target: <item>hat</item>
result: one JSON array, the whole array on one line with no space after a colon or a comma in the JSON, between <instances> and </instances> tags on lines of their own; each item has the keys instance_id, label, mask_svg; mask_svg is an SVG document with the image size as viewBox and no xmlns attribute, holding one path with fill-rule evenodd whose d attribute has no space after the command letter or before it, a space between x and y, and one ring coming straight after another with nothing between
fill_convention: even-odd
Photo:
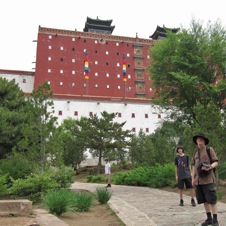
<instances>
[{"instance_id":1,"label":"hat","mask_svg":"<svg viewBox=\"0 0 226 226\"><path fill-rule=\"evenodd\" d=\"M178 151L178 149L182 149L184 153L184 148L181 146L177 146L176 151L177 153Z\"/></svg>"},{"instance_id":2,"label":"hat","mask_svg":"<svg viewBox=\"0 0 226 226\"><path fill-rule=\"evenodd\" d=\"M193 141L196 145L197 143L197 138L199 138L199 137L204 139L205 140L205 144L206 146L209 142L209 139L207 137L206 138L204 134L200 133L199 134L194 136L193 139Z\"/></svg>"}]
</instances>

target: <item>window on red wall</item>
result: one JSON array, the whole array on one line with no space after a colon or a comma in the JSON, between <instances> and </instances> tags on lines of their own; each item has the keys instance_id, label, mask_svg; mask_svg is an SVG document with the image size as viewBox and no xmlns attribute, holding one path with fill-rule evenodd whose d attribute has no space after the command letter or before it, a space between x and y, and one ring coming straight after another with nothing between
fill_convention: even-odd
<instances>
[{"instance_id":1,"label":"window on red wall","mask_svg":"<svg viewBox=\"0 0 226 226\"><path fill-rule=\"evenodd\" d=\"M145 118L148 118L148 114L145 114Z\"/></svg>"},{"instance_id":2,"label":"window on red wall","mask_svg":"<svg viewBox=\"0 0 226 226\"><path fill-rule=\"evenodd\" d=\"M78 112L76 111L74 111L74 116L78 116Z\"/></svg>"},{"instance_id":3,"label":"window on red wall","mask_svg":"<svg viewBox=\"0 0 226 226\"><path fill-rule=\"evenodd\" d=\"M135 118L135 113L132 113L132 118Z\"/></svg>"},{"instance_id":4,"label":"window on red wall","mask_svg":"<svg viewBox=\"0 0 226 226\"><path fill-rule=\"evenodd\" d=\"M93 116L93 112L89 112L89 115L90 117Z\"/></svg>"},{"instance_id":5,"label":"window on red wall","mask_svg":"<svg viewBox=\"0 0 226 226\"><path fill-rule=\"evenodd\" d=\"M118 117L121 117L121 113L118 113Z\"/></svg>"},{"instance_id":6,"label":"window on red wall","mask_svg":"<svg viewBox=\"0 0 226 226\"><path fill-rule=\"evenodd\" d=\"M136 128L132 128L132 132L136 132Z\"/></svg>"},{"instance_id":7,"label":"window on red wall","mask_svg":"<svg viewBox=\"0 0 226 226\"><path fill-rule=\"evenodd\" d=\"M58 111L58 115L62 115L62 111L60 111L62 110Z\"/></svg>"}]
</instances>

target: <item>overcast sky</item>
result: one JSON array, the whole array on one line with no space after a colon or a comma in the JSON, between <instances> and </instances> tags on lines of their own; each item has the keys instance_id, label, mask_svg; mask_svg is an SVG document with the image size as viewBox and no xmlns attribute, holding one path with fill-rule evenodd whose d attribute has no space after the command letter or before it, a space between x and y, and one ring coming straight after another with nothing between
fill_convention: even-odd
<instances>
[{"instance_id":1,"label":"overcast sky","mask_svg":"<svg viewBox=\"0 0 226 226\"><path fill-rule=\"evenodd\" d=\"M0 6L0 69L29 71L33 71L36 54L36 43L32 41L37 39L39 25L43 27L83 31L87 17L97 18L104 20L113 20L112 24L115 28L112 35L135 37L137 33L140 38L147 38L154 33L157 25L172 28L189 28L192 18L202 21L205 25L207 21L215 22L220 19L222 26L226 27L226 23L225 0L192 0L188 1L180 0L139 0L137 1L127 0L38 0L2 0Z\"/></svg>"}]
</instances>

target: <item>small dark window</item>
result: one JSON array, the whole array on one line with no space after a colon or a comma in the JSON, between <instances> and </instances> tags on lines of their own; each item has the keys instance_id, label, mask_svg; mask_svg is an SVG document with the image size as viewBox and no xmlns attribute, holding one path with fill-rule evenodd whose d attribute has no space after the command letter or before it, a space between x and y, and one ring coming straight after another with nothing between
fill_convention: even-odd
<instances>
[{"instance_id":1,"label":"small dark window","mask_svg":"<svg viewBox=\"0 0 226 226\"><path fill-rule=\"evenodd\" d=\"M96 55L98 51L96 49L95 51Z\"/></svg>"},{"instance_id":2,"label":"small dark window","mask_svg":"<svg viewBox=\"0 0 226 226\"><path fill-rule=\"evenodd\" d=\"M145 118L148 118L148 114L145 114Z\"/></svg>"},{"instance_id":3,"label":"small dark window","mask_svg":"<svg viewBox=\"0 0 226 226\"><path fill-rule=\"evenodd\" d=\"M84 39L85 44L86 43L86 39Z\"/></svg>"},{"instance_id":4,"label":"small dark window","mask_svg":"<svg viewBox=\"0 0 226 226\"><path fill-rule=\"evenodd\" d=\"M117 55L119 55L119 52L117 52Z\"/></svg>"},{"instance_id":5,"label":"small dark window","mask_svg":"<svg viewBox=\"0 0 226 226\"><path fill-rule=\"evenodd\" d=\"M62 111L60 111L59 110L58 115L62 115Z\"/></svg>"},{"instance_id":6,"label":"small dark window","mask_svg":"<svg viewBox=\"0 0 226 226\"><path fill-rule=\"evenodd\" d=\"M93 116L93 112L89 112L89 115L90 117Z\"/></svg>"},{"instance_id":7,"label":"small dark window","mask_svg":"<svg viewBox=\"0 0 226 226\"><path fill-rule=\"evenodd\" d=\"M132 113L132 118L135 118L135 113Z\"/></svg>"},{"instance_id":8,"label":"small dark window","mask_svg":"<svg viewBox=\"0 0 226 226\"><path fill-rule=\"evenodd\" d=\"M26 79L23 79L23 83L26 83Z\"/></svg>"},{"instance_id":9,"label":"small dark window","mask_svg":"<svg viewBox=\"0 0 226 226\"><path fill-rule=\"evenodd\" d=\"M136 128L132 128L132 132L136 132Z\"/></svg>"},{"instance_id":10,"label":"small dark window","mask_svg":"<svg viewBox=\"0 0 226 226\"><path fill-rule=\"evenodd\" d=\"M78 116L78 112L76 110L74 113L74 116Z\"/></svg>"},{"instance_id":11,"label":"small dark window","mask_svg":"<svg viewBox=\"0 0 226 226\"><path fill-rule=\"evenodd\" d=\"M118 113L118 117L121 117L121 113Z\"/></svg>"},{"instance_id":12,"label":"small dark window","mask_svg":"<svg viewBox=\"0 0 226 226\"><path fill-rule=\"evenodd\" d=\"M75 48L73 46L72 51L75 51Z\"/></svg>"},{"instance_id":13,"label":"small dark window","mask_svg":"<svg viewBox=\"0 0 226 226\"><path fill-rule=\"evenodd\" d=\"M158 118L160 119L161 118L161 114L158 114Z\"/></svg>"},{"instance_id":14,"label":"small dark window","mask_svg":"<svg viewBox=\"0 0 226 226\"><path fill-rule=\"evenodd\" d=\"M63 61L63 58L60 58L60 61Z\"/></svg>"},{"instance_id":15,"label":"small dark window","mask_svg":"<svg viewBox=\"0 0 226 226\"><path fill-rule=\"evenodd\" d=\"M107 61L106 63L107 67L109 64Z\"/></svg>"},{"instance_id":16,"label":"small dark window","mask_svg":"<svg viewBox=\"0 0 226 226\"><path fill-rule=\"evenodd\" d=\"M149 128L146 128L146 133L149 133Z\"/></svg>"}]
</instances>

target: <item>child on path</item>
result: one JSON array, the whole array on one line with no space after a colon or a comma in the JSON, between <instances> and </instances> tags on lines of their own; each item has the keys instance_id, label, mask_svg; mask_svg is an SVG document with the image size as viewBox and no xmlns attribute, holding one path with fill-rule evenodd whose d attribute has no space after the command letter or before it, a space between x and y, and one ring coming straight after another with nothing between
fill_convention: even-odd
<instances>
[{"instance_id":1,"label":"child on path","mask_svg":"<svg viewBox=\"0 0 226 226\"><path fill-rule=\"evenodd\" d=\"M180 198L180 202L179 204L180 206L184 206L183 196L183 192L184 186L184 184L186 188L190 190L191 200L191 204L194 208L196 205L194 198L194 190L192 185L191 176L191 170L189 162L189 156L184 153L184 148L181 146L176 147L177 155L175 158L175 174L177 182L178 182L178 186Z\"/></svg>"},{"instance_id":2,"label":"child on path","mask_svg":"<svg viewBox=\"0 0 226 226\"><path fill-rule=\"evenodd\" d=\"M111 166L108 159L105 159L105 173L107 185L106 187L111 187L110 177L111 171L110 170Z\"/></svg>"}]
</instances>

